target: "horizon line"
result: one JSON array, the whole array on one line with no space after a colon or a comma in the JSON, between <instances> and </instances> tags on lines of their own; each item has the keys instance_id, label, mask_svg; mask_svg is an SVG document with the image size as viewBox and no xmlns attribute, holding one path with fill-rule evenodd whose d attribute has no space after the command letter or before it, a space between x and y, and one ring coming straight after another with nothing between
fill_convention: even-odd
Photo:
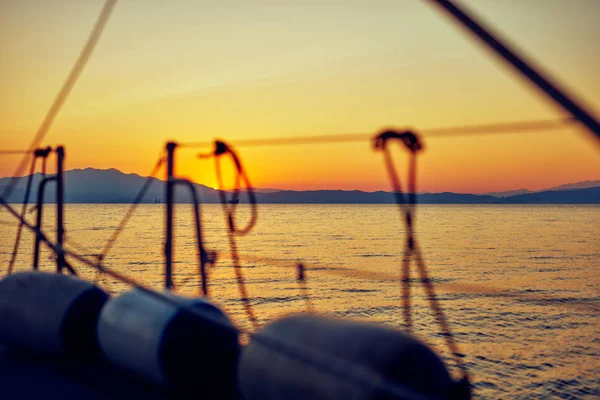
<instances>
[{"instance_id":1,"label":"horizon line","mask_svg":"<svg viewBox=\"0 0 600 400\"><path fill-rule=\"evenodd\" d=\"M425 191L415 192L415 194L442 194L447 193L460 194L483 195L503 194L522 191L526 191L532 193L556 190L563 186L587 183L597 183L597 186L591 186L587 188L600 187L600 179L593 180L587 179L582 181L570 182L561 184L547 188L536 190L532 190L527 188L523 188L504 190L495 190L483 192L471 193L448 191L437 192ZM262 191L283 192L287 191L300 192L331 191L352 192L375 193L380 192L393 193L393 190L374 190L372 191L360 189L333 189L329 188L307 189L285 189L266 187L252 187L256 191ZM113 167L109 168L99 168L90 166L83 168L74 168L63 171L65 172L93 170L105 172L110 171L114 171L124 175L133 175L143 179L150 177L133 172L125 172ZM197 182L192 180L193 183L215 190L219 190L203 183ZM152 178L163 182L166 180L159 177ZM9 179L14 178L11 176L5 176L0 179ZM35 172L33 175L41 174L41 172ZM30 175L24 175L19 178L24 178ZM571 190L584 189L586 188L575 188ZM225 191L230 191L233 189L225 189ZM561 189L565 191L570 189Z\"/></svg>"}]
</instances>

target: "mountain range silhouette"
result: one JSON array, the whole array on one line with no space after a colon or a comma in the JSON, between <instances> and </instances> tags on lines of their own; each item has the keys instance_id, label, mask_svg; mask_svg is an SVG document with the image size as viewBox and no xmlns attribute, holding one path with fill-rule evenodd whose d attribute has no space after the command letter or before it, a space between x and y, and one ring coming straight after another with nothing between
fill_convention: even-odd
<instances>
[{"instance_id":1,"label":"mountain range silhouette","mask_svg":"<svg viewBox=\"0 0 600 400\"><path fill-rule=\"evenodd\" d=\"M448 192L438 193L418 193L418 203L427 204L600 204L600 181L584 181L557 186L541 191L532 191L525 189L513 191L482 194L468 194ZM87 168L65 171L65 203L131 203L147 178L136 174L127 174L115 169L102 169ZM381 191L373 192L338 190L317 190L299 191L270 189L257 191L256 195L258 203L273 204L389 204L394 203L394 196L389 192ZM142 203L152 203L161 202L164 197L164 180L154 178ZM218 190L199 184L194 184L202 203L219 203ZM26 178L23 177L7 202L21 202L25 193ZM176 190L175 202L180 203L190 203L191 198L188 192L183 188ZM41 178L41 173L36 173L33 179L33 188L30 202L35 202L37 184ZM54 203L54 185L50 183L46 190L46 202ZM7 185L10 178L0 178L0 191ZM248 201L242 193L240 204Z\"/></svg>"}]
</instances>

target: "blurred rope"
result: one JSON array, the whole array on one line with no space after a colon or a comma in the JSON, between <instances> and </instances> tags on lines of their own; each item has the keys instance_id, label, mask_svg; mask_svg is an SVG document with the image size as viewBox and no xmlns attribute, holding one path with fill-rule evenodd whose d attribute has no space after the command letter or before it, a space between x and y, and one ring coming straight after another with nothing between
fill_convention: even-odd
<instances>
[{"instance_id":1,"label":"blurred rope","mask_svg":"<svg viewBox=\"0 0 600 400\"><path fill-rule=\"evenodd\" d=\"M422 262L417 251L417 245L414 233L414 220L416 208L416 159L417 153L424 150L420 140L415 134L409 131L401 133L393 131L385 131L376 136L373 142L374 149L379 150L383 152L386 167L392 186L395 199L404 222L406 234L405 246L402 267L402 288L403 310L405 325L409 333L412 329L412 325L410 285L411 281L410 276L410 260L414 257L417 263ZM396 140L402 142L409 152L408 183L408 189L407 193L403 193L401 182L393 162L391 155L387 146L389 140Z\"/></svg>"},{"instance_id":2,"label":"blurred rope","mask_svg":"<svg viewBox=\"0 0 600 400\"><path fill-rule=\"evenodd\" d=\"M33 153L33 150L0 150L0 155L20 155Z\"/></svg>"},{"instance_id":3,"label":"blurred rope","mask_svg":"<svg viewBox=\"0 0 600 400\"><path fill-rule=\"evenodd\" d=\"M32 153L35 148L39 147L49 130L88 61L104 29L117 0L106 0L92 31L87 41L61 89L54 100L44 119L26 153L28 155ZM17 184L30 158L26 155L21 161L12 176L8 184L4 189L0 198L7 200Z\"/></svg>"},{"instance_id":4,"label":"blurred rope","mask_svg":"<svg viewBox=\"0 0 600 400\"><path fill-rule=\"evenodd\" d=\"M462 136L496 134L508 134L556 130L579 124L574 118L567 118L505 122L432 128L419 130L423 137L430 138L458 137ZM234 141L235 147L254 147L288 145L325 144L334 143L367 143L372 137L372 133L348 133L346 134L333 134L287 137L241 140ZM209 148L213 142L188 142L179 144L180 147L199 148Z\"/></svg>"},{"instance_id":5,"label":"blurred rope","mask_svg":"<svg viewBox=\"0 0 600 400\"><path fill-rule=\"evenodd\" d=\"M246 172L238 155L229 145L222 141L214 141L214 151L209 154L198 154L199 158L215 157L215 168L218 186L218 192L220 201L226 220L230 252L233 266L240 293L240 298L248 318L255 330L259 329L260 326L250 300L246 286L241 264L238 255L236 237L248 234L256 224L258 216L256 200L253 189ZM243 181L251 208L251 216L249 221L243 228L239 228L236 223L235 216L236 209L239 202L239 195ZM224 188L221 167L221 158L228 155L235 169L235 182L231 200L227 198L227 194Z\"/></svg>"},{"instance_id":6,"label":"blurred rope","mask_svg":"<svg viewBox=\"0 0 600 400\"><path fill-rule=\"evenodd\" d=\"M460 6L451 0L426 0L426 2L433 4L448 15L471 35L487 47L496 56L524 78L558 106L578 120L596 140L600 144L600 123L596 118L591 110L587 108L581 100L566 90L564 86L560 84L556 78L551 77L524 55L508 44L507 40L502 38L473 14L465 10L464 6Z\"/></svg>"},{"instance_id":7,"label":"blurred rope","mask_svg":"<svg viewBox=\"0 0 600 400\"><path fill-rule=\"evenodd\" d=\"M95 251L86 246L74 241L74 240L67 237L65 240L66 244L67 243L78 252L84 256L95 257L97 258L99 254L98 251Z\"/></svg>"}]
</instances>

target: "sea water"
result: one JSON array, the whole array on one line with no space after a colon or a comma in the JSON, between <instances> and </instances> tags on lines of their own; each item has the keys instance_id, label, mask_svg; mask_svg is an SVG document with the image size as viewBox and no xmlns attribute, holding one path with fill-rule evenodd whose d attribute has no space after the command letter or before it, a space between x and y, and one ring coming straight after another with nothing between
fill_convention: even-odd
<instances>
[{"instance_id":1,"label":"sea water","mask_svg":"<svg viewBox=\"0 0 600 400\"><path fill-rule=\"evenodd\" d=\"M580 398L600 396L600 264L600 206L491 205L421 205L416 214L417 242L440 301L472 376L478 398L520 398L543 397ZM310 302L318 312L403 327L400 274L406 234L398 208L392 205L260 205L257 225L248 235L236 237L246 289L260 324L282 315L307 309L307 300L298 284L296 263L306 264L306 286ZM155 289L164 286L164 204L141 205L106 256L105 265ZM231 259L224 215L219 205L203 205L202 226L206 248L219 254L216 265L209 270L210 296L227 311L240 327L251 328L242 304ZM91 257L100 252L126 212L129 205L74 205L66 205L66 226L67 246ZM176 205L174 282L179 293L192 296L199 295L200 281L191 206ZM416 334L448 359L441 331L435 322L419 281L416 266L412 263L412 310ZM8 212L0 212L0 274L7 268L17 227L5 224L13 221ZM78 273L86 279L95 279L115 295L128 287L73 261ZM24 232L15 270L30 269L34 235ZM43 248L40 268L51 272L55 267L52 253ZM236 218L240 227L249 217L247 205L239 204ZM53 206L49 204L44 223L49 233L54 227ZM357 270L373 274L357 274Z\"/></svg>"}]
</instances>

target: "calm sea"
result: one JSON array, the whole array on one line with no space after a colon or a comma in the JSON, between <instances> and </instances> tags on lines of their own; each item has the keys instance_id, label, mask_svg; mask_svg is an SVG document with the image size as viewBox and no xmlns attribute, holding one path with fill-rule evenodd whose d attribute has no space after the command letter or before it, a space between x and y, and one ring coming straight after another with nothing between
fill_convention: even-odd
<instances>
[{"instance_id":1,"label":"calm sea","mask_svg":"<svg viewBox=\"0 0 600 400\"><path fill-rule=\"evenodd\" d=\"M600 206L534 206L424 205L419 208L417 219L418 241L443 306L475 381L476 394L482 398L522 398L543 397L580 398L600 396L600 314ZM344 272L340 267L398 275L402 258L404 231L397 208L389 205L266 205L260 207L258 225L248 235L238 238L239 251L244 257L244 273L255 313L262 323L283 314L306 309L307 303L296 281L295 262L300 260L308 264L307 283L310 300L317 311L378 322L400 327L402 322L399 282L395 279L369 279ZM163 210L161 205L141 205L105 260L108 266L159 290L163 284L162 258ZM203 206L203 229L207 248L219 252L219 262L210 272L211 296L242 326L248 326L230 259L223 215L219 205ZM127 205L68 205L66 211L68 237L90 254L100 250L127 210ZM179 204L176 209L176 247L175 282L179 293L197 296L199 285L191 207ZM442 336L432 317L422 290L418 287L413 301L416 334L444 354ZM15 228L2 224L0 228L0 261L3 269L8 265ZM30 268L33 235L25 233L17 270ZM126 287L106 277L100 277L100 282L112 293L123 291ZM47 250L42 258L42 270L53 270L51 254ZM97 278L93 272L80 265L80 275L90 279ZM239 206L240 225L248 214L244 205ZM53 212L46 213L48 229L53 226ZM6 212L1 212L0 223L12 220ZM504 296L494 295L494 289L503 289ZM279 260L260 261L260 257Z\"/></svg>"}]
</instances>

